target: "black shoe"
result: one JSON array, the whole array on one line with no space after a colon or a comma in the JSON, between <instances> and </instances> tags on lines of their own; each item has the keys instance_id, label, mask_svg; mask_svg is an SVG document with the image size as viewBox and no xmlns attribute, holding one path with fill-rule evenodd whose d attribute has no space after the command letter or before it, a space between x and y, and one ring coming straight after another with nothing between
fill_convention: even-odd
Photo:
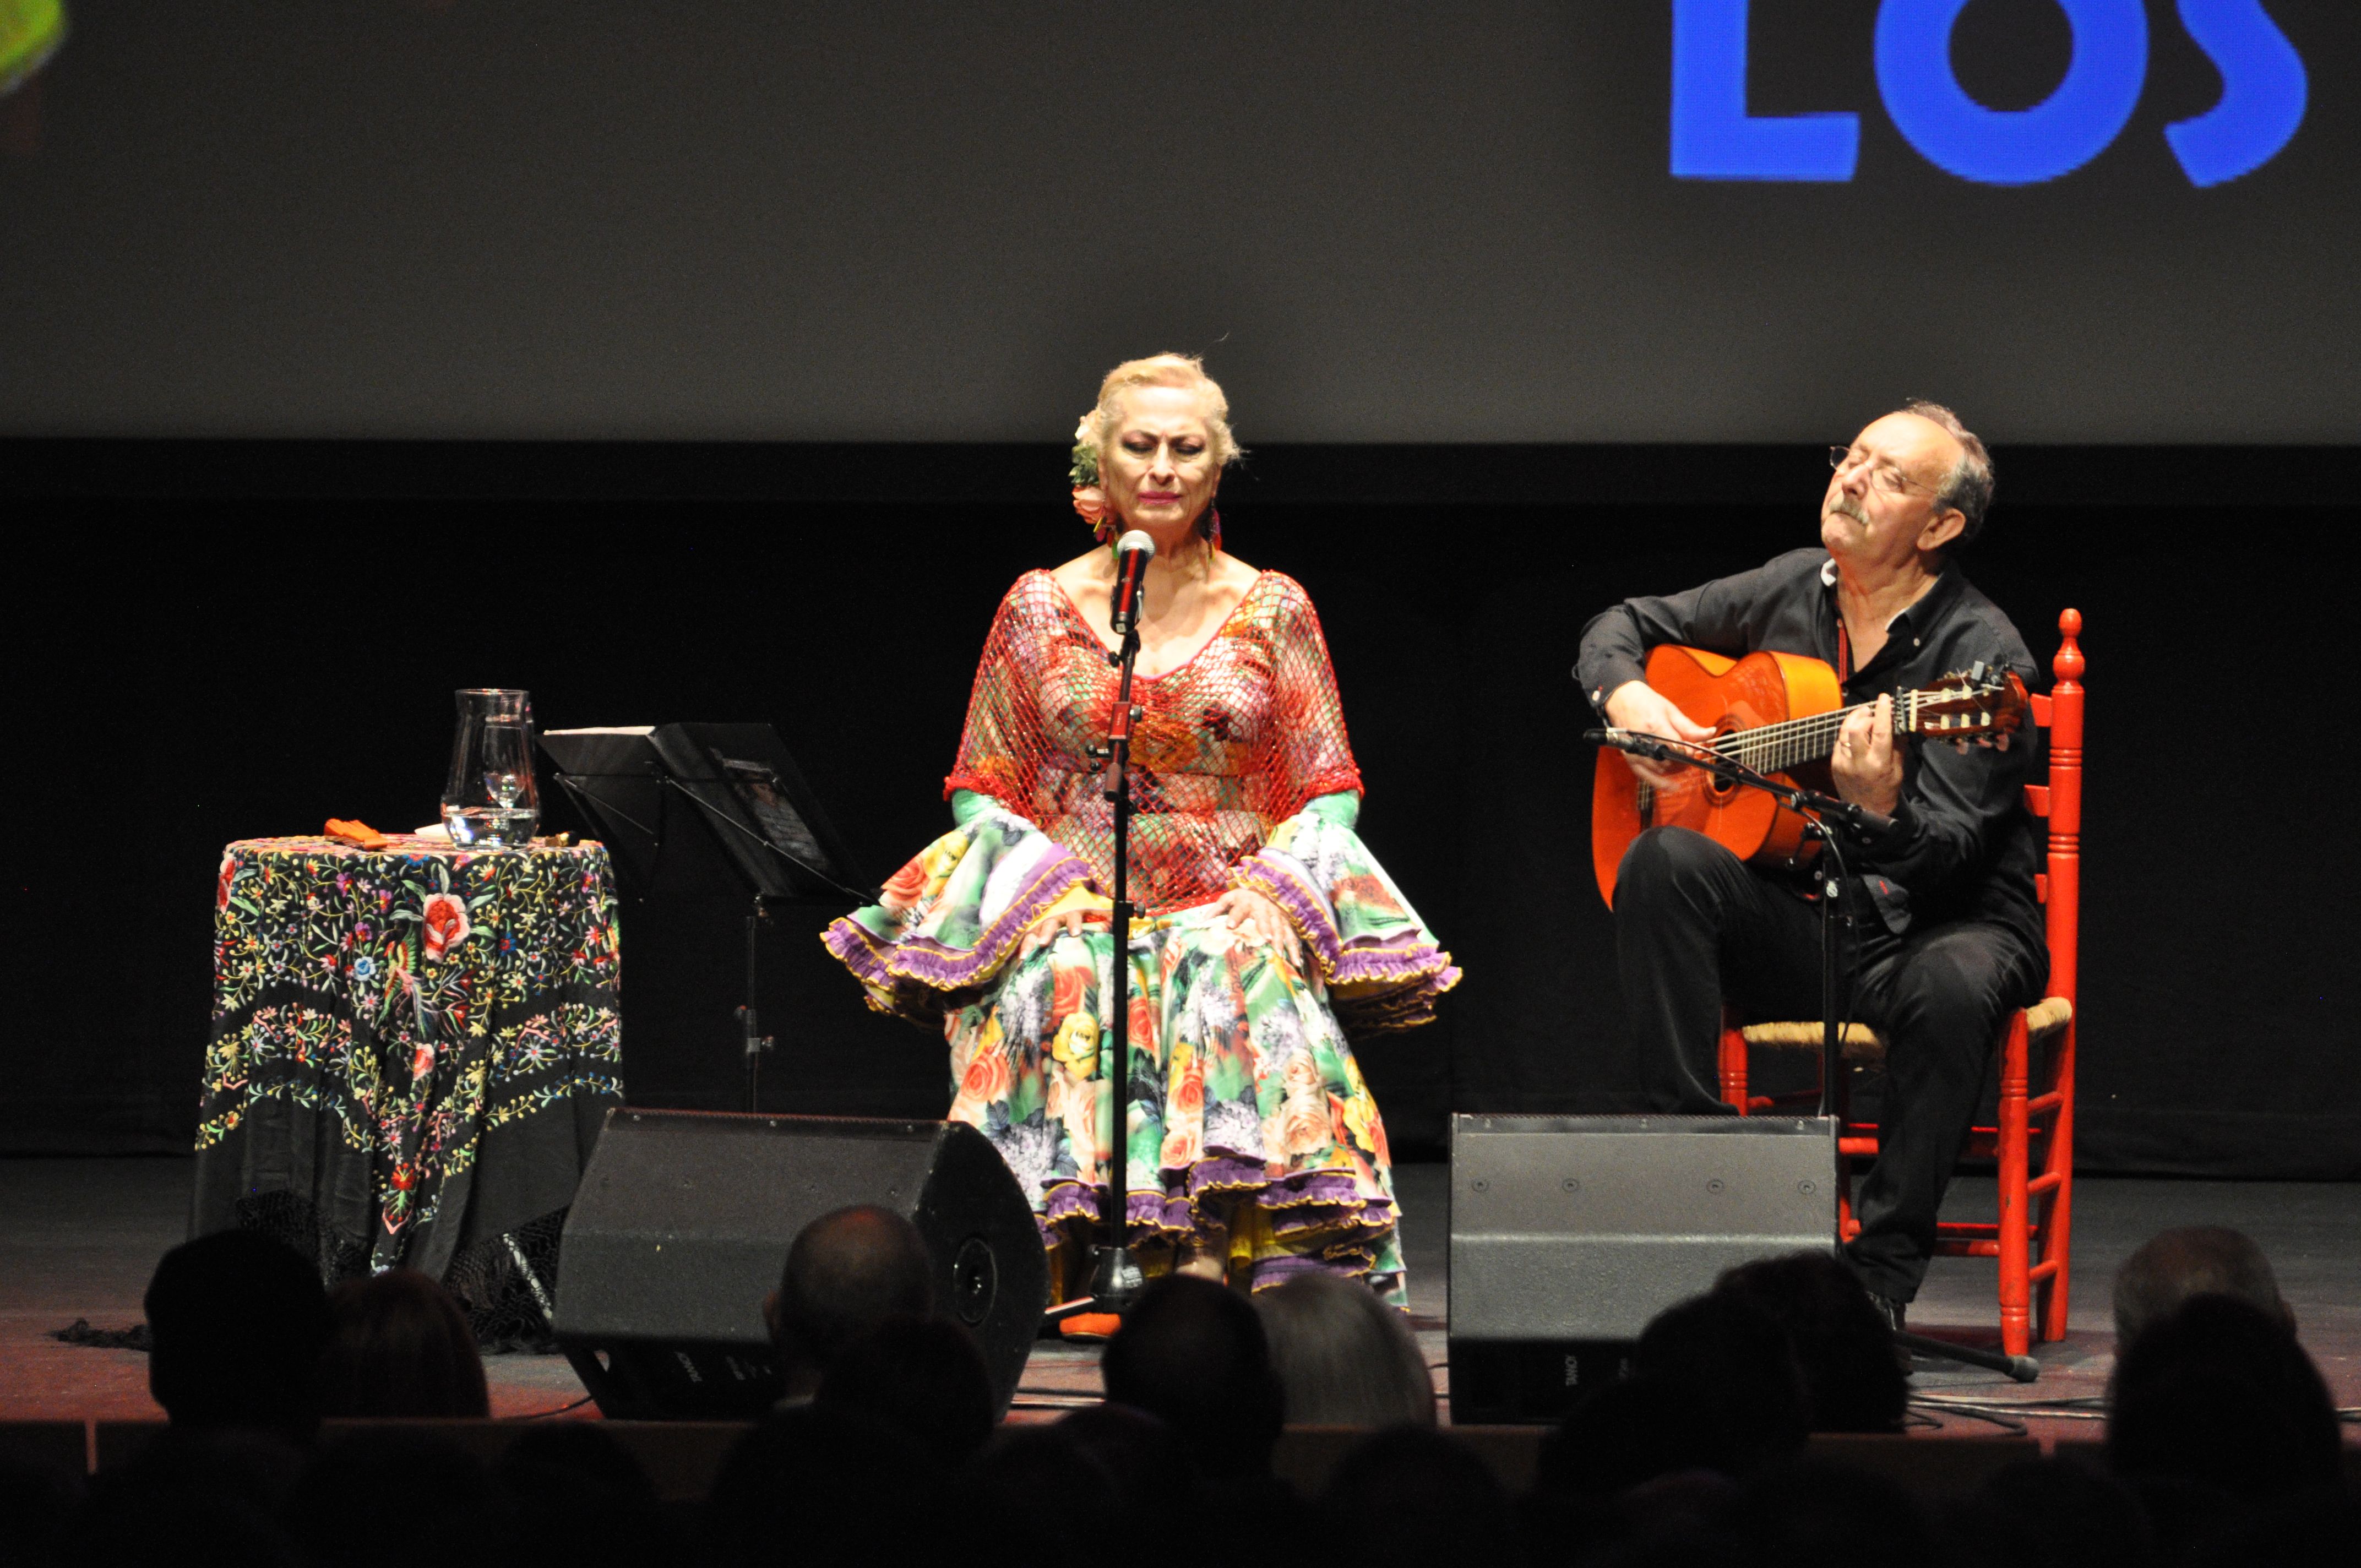
<instances>
[{"instance_id":1,"label":"black shoe","mask_svg":"<svg viewBox=\"0 0 2361 1568\"><path fill-rule=\"evenodd\" d=\"M1906 1303L1888 1298L1872 1290L1868 1293L1871 1301L1891 1333L1899 1334L1905 1331ZM1911 1352L1897 1340L1892 1345L1896 1364L1905 1377L1911 1376L1914 1370Z\"/></svg>"}]
</instances>

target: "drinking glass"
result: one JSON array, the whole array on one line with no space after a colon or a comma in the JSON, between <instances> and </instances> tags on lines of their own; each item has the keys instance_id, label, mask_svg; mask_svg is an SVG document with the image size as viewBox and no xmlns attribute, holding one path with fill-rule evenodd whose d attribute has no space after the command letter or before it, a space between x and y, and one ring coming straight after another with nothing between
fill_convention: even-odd
<instances>
[{"instance_id":1,"label":"drinking glass","mask_svg":"<svg viewBox=\"0 0 2361 1568\"><path fill-rule=\"evenodd\" d=\"M529 692L511 689L462 689L456 694L458 717L449 778L442 800L442 818L455 844L520 847L530 842L538 821L538 799L532 767L532 721Z\"/></svg>"}]
</instances>

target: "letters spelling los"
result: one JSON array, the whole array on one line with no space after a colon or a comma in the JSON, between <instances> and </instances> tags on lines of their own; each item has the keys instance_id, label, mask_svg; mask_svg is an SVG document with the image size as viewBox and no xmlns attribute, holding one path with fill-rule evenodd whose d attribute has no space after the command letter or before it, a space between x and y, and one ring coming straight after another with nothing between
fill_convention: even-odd
<instances>
[{"instance_id":1,"label":"letters spelling los","mask_svg":"<svg viewBox=\"0 0 2361 1568\"><path fill-rule=\"evenodd\" d=\"M1963 180L2006 187L2054 180L2089 162L2118 138L2140 100L2150 57L2145 0L2056 0L2073 28L2072 60L2064 79L2045 102L2019 112L1990 109L1967 95L1950 67L1952 27L1969 0L1883 0L1875 24L1874 60L1881 97L1897 130L1926 159ZM1853 179L1859 152L1859 115L1849 112L1756 118L1746 111L1750 0L1674 0L1671 172L1680 178L1719 181L1843 181ZM2166 127L2169 147L2193 184L2205 188L2236 179L2268 163L2286 147L2305 117L2309 82L2301 55L2257 0L2176 0L2180 23L2222 74L2224 93L2212 110Z\"/></svg>"}]
</instances>

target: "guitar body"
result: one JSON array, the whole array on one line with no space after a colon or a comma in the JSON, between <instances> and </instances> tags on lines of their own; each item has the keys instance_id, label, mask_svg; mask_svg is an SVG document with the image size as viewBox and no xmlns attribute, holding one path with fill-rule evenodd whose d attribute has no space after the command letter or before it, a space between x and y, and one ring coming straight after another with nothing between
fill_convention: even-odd
<instances>
[{"instance_id":1,"label":"guitar body","mask_svg":"<svg viewBox=\"0 0 2361 1568\"><path fill-rule=\"evenodd\" d=\"M1598 758L1593 808L1593 861L1600 891L1611 907L1621 858L1634 839L1648 827L1685 827L1709 837L1745 861L1796 864L1805 857L1804 818L1761 791L1718 781L1697 768L1684 769L1670 786L1641 781L1620 751L1602 748ZM1646 681L1695 721L1723 734L1834 710L1842 704L1841 688L1830 665L1807 656L1760 651L1736 659L1698 649L1667 643L1650 652ZM1773 778L1825 789L1825 762L1797 770L1799 776L1774 773Z\"/></svg>"}]
</instances>

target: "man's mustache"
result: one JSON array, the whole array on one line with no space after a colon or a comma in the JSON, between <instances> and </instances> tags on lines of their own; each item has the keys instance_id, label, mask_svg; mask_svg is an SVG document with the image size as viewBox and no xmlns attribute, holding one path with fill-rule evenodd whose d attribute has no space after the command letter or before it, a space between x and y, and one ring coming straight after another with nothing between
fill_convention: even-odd
<instances>
[{"instance_id":1,"label":"man's mustache","mask_svg":"<svg viewBox=\"0 0 2361 1568\"><path fill-rule=\"evenodd\" d=\"M1832 504L1830 510L1867 527L1869 521L1864 511L1857 501L1849 495L1840 495Z\"/></svg>"}]
</instances>

